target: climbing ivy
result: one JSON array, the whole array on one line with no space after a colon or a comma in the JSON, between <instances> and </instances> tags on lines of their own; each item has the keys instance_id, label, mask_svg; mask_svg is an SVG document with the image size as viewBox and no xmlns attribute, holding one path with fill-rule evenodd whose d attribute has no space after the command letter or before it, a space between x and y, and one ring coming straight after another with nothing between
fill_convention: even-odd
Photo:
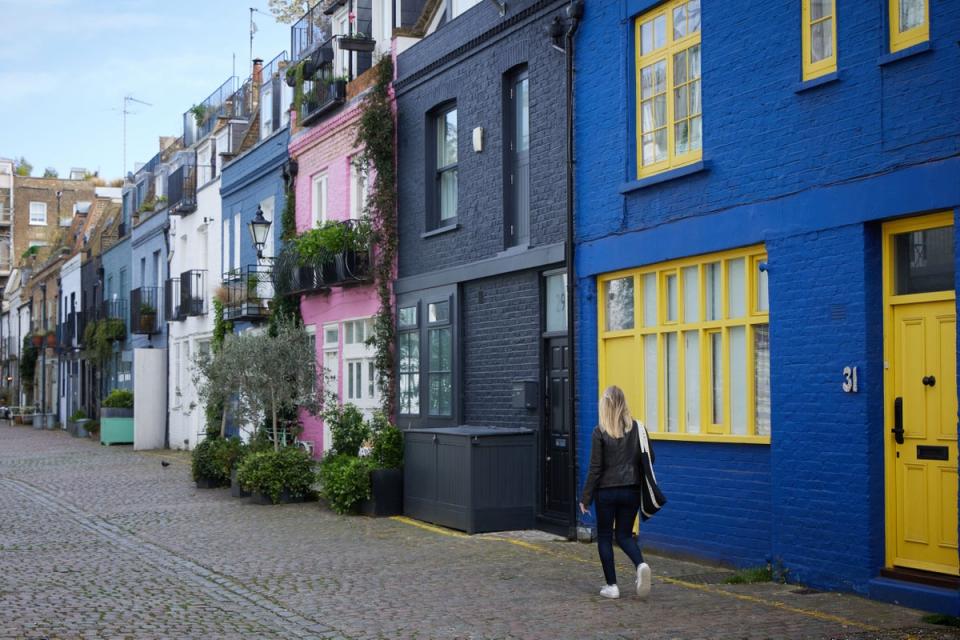
<instances>
[{"instance_id":1,"label":"climbing ivy","mask_svg":"<svg viewBox=\"0 0 960 640\"><path fill-rule=\"evenodd\" d=\"M376 82L367 95L359 122L355 144L363 149L358 158L358 164L374 176L368 194L365 213L372 225L375 250L373 270L380 305L374 323L374 334L368 341L375 349L375 364L382 395L382 410L387 415L393 415L396 394L394 368L395 327L391 284L397 249L395 135L391 85L393 78L393 65L391 57L384 57L376 66Z\"/></svg>"}]
</instances>

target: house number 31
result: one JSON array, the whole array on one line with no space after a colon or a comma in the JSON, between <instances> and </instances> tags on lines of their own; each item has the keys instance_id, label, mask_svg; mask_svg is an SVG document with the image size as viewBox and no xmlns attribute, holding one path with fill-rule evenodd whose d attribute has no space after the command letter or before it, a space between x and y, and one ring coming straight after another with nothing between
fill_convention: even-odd
<instances>
[{"instance_id":1,"label":"house number 31","mask_svg":"<svg viewBox=\"0 0 960 640\"><path fill-rule=\"evenodd\" d=\"M858 390L857 371L857 367L847 366L843 368L843 379L842 388L845 393L856 393Z\"/></svg>"}]
</instances>

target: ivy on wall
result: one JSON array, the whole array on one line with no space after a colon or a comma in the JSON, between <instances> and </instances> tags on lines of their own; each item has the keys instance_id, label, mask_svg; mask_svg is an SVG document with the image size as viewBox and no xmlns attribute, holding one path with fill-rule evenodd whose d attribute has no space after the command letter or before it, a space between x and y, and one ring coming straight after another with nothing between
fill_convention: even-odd
<instances>
[{"instance_id":1,"label":"ivy on wall","mask_svg":"<svg viewBox=\"0 0 960 640\"><path fill-rule=\"evenodd\" d=\"M363 148L357 161L363 170L373 170L374 177L369 189L366 213L373 230L373 241L375 246L373 271L379 300L379 307L374 324L374 332L369 342L375 349L375 363L381 395L382 411L387 415L393 415L396 395L394 368L395 327L391 285L397 248L395 141L394 115L391 97L391 85L393 78L393 63L391 57L385 57L376 65L376 81L366 98L358 126L356 145Z\"/></svg>"}]
</instances>

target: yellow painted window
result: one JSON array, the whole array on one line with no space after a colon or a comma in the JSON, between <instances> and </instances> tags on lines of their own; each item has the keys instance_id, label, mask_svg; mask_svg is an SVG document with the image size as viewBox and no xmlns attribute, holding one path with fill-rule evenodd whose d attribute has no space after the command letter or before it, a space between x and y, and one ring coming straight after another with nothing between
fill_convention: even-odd
<instances>
[{"instance_id":1,"label":"yellow painted window","mask_svg":"<svg viewBox=\"0 0 960 640\"><path fill-rule=\"evenodd\" d=\"M613 383L623 388L634 416L644 422L651 434L657 438L768 443L770 433L769 302L764 248L760 246L669 262L633 270L604 275L599 278L599 335L600 391Z\"/></svg>"},{"instance_id":2,"label":"yellow painted window","mask_svg":"<svg viewBox=\"0 0 960 640\"><path fill-rule=\"evenodd\" d=\"M888 0L889 8L890 51L895 52L923 42L929 40L929 0Z\"/></svg>"},{"instance_id":3,"label":"yellow painted window","mask_svg":"<svg viewBox=\"0 0 960 640\"><path fill-rule=\"evenodd\" d=\"M836 43L837 24L835 0L802 0L802 40L803 62L803 79L808 80L837 70Z\"/></svg>"},{"instance_id":4,"label":"yellow painted window","mask_svg":"<svg viewBox=\"0 0 960 640\"><path fill-rule=\"evenodd\" d=\"M635 22L637 102L637 163L639 178L698 161L702 156L702 141L700 0L674 0L640 16Z\"/></svg>"}]
</instances>

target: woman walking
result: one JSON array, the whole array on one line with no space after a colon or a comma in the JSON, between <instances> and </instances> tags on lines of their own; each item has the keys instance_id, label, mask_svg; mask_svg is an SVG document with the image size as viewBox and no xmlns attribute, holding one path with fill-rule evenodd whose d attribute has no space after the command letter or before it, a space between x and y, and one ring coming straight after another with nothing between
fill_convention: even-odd
<instances>
[{"instance_id":1,"label":"woman walking","mask_svg":"<svg viewBox=\"0 0 960 640\"><path fill-rule=\"evenodd\" d=\"M600 400L599 413L600 420L592 435L591 460L580 503L581 512L587 513L589 504L596 498L598 550L606 583L599 593L606 598L619 598L614 562L613 543L614 532L619 546L631 560L636 568L636 592L643 599L649 594L652 578L650 568L643 560L642 553L632 532L634 520L641 509L644 519L652 515L666 502L657 487L652 467L653 453L644 427L631 418L622 389L611 385L604 392Z\"/></svg>"}]
</instances>

